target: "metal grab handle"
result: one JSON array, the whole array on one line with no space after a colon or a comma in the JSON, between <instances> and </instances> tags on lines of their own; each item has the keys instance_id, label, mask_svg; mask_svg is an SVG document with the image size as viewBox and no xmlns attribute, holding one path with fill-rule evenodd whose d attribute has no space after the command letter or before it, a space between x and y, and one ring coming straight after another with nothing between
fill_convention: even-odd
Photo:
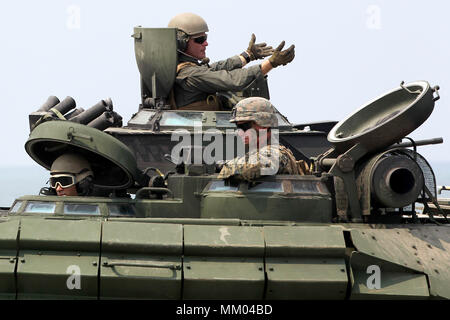
<instances>
[{"instance_id":1,"label":"metal grab handle","mask_svg":"<svg viewBox=\"0 0 450 320\"><path fill-rule=\"evenodd\" d=\"M9 260L9 262L14 262L16 259L16 257L0 257L0 260Z\"/></svg>"},{"instance_id":2,"label":"metal grab handle","mask_svg":"<svg viewBox=\"0 0 450 320\"><path fill-rule=\"evenodd\" d=\"M412 142L407 142L394 144L388 147L389 149L394 148L404 148L416 146L422 146L435 144L439 144L443 143L443 138L441 137L437 138L435 138L420 140L414 141L414 143Z\"/></svg>"},{"instance_id":3,"label":"metal grab handle","mask_svg":"<svg viewBox=\"0 0 450 320\"><path fill-rule=\"evenodd\" d=\"M166 188L150 187L144 187L140 189L136 192L136 199L140 199L140 195L145 191L155 191L164 192L170 194L171 197L174 198L173 193L170 189Z\"/></svg>"},{"instance_id":4,"label":"metal grab handle","mask_svg":"<svg viewBox=\"0 0 450 320\"><path fill-rule=\"evenodd\" d=\"M404 83L406 82L402 81L401 80L400 87L402 88L408 92L412 94L419 94L422 92L419 90L413 91L409 90L406 86L405 88Z\"/></svg>"},{"instance_id":5,"label":"metal grab handle","mask_svg":"<svg viewBox=\"0 0 450 320\"><path fill-rule=\"evenodd\" d=\"M444 191L450 191L450 186L438 186L438 194L441 194L443 190Z\"/></svg>"},{"instance_id":6,"label":"metal grab handle","mask_svg":"<svg viewBox=\"0 0 450 320\"><path fill-rule=\"evenodd\" d=\"M437 84L436 86L432 88L432 90L435 94L436 92L436 97L433 98L433 100L434 102L440 99L440 96L438 91L440 88Z\"/></svg>"},{"instance_id":7,"label":"metal grab handle","mask_svg":"<svg viewBox=\"0 0 450 320\"><path fill-rule=\"evenodd\" d=\"M160 264L152 262L138 262L127 260L121 260L117 261L113 261L107 262L107 261L102 264L105 267L126 266L138 267L157 268L166 268L172 270L181 270L181 265L177 264L169 263L160 263Z\"/></svg>"}]
</instances>

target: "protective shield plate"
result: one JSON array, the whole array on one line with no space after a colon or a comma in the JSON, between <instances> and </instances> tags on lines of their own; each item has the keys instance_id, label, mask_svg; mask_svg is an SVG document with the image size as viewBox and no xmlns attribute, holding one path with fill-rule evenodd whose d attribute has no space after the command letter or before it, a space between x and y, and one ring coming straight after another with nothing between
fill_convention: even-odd
<instances>
[{"instance_id":1,"label":"protective shield plate","mask_svg":"<svg viewBox=\"0 0 450 320\"><path fill-rule=\"evenodd\" d=\"M127 146L115 138L101 131L87 126L72 122L55 120L43 123L37 126L31 133L25 145L25 149L32 159L45 168L49 170L54 160L61 155L68 152L72 152L77 153L85 157L89 162L94 173L94 185L104 188L126 188L132 185L135 181L139 181L141 174L137 167L136 159L134 155Z\"/></svg>"},{"instance_id":2,"label":"protective shield plate","mask_svg":"<svg viewBox=\"0 0 450 320\"><path fill-rule=\"evenodd\" d=\"M176 28L147 28L135 27L133 36L135 40L135 52L137 64L142 78L146 86L152 93L152 97L167 97L173 85L176 76L177 56Z\"/></svg>"},{"instance_id":3,"label":"protective shield plate","mask_svg":"<svg viewBox=\"0 0 450 320\"><path fill-rule=\"evenodd\" d=\"M377 150L397 142L420 126L430 115L434 107L434 102L438 99L433 97L433 90L427 81L416 81L395 89L368 103L352 114L334 126L328 135L328 141L332 143L338 152L345 152L359 142L368 152Z\"/></svg>"}]
</instances>

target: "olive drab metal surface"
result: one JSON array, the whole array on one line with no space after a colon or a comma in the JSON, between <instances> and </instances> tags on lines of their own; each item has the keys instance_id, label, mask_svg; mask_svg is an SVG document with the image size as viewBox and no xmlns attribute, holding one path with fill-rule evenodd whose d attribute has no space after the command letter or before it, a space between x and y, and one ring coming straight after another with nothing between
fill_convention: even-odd
<instances>
[{"instance_id":1,"label":"olive drab metal surface","mask_svg":"<svg viewBox=\"0 0 450 320\"><path fill-rule=\"evenodd\" d=\"M182 283L182 255L183 247L182 226L178 224L167 224L112 221L107 221L103 223L101 266L100 275L100 299L118 298L125 299L180 299Z\"/></svg>"},{"instance_id":2,"label":"olive drab metal surface","mask_svg":"<svg viewBox=\"0 0 450 320\"><path fill-rule=\"evenodd\" d=\"M17 271L17 299L42 299L69 298L96 299L98 295L97 277L100 254L101 221L37 219L21 219L18 262Z\"/></svg>"},{"instance_id":3,"label":"olive drab metal surface","mask_svg":"<svg viewBox=\"0 0 450 320\"><path fill-rule=\"evenodd\" d=\"M341 228L337 226L300 226L296 227L268 226L264 228L266 248L267 292L266 299L291 299L295 297L299 299L344 299L348 280L345 259L345 242L343 233Z\"/></svg>"},{"instance_id":4,"label":"olive drab metal surface","mask_svg":"<svg viewBox=\"0 0 450 320\"><path fill-rule=\"evenodd\" d=\"M17 240L19 232L19 220L7 221L0 224L0 299L15 299L16 295L15 270L17 263L17 252L18 248L17 244Z\"/></svg>"},{"instance_id":5,"label":"olive drab metal surface","mask_svg":"<svg viewBox=\"0 0 450 320\"><path fill-rule=\"evenodd\" d=\"M238 226L201 226L189 225L184 227L184 276L183 299L262 299L264 295L265 276L264 269L264 240L262 228L257 228Z\"/></svg>"},{"instance_id":6,"label":"olive drab metal surface","mask_svg":"<svg viewBox=\"0 0 450 320\"><path fill-rule=\"evenodd\" d=\"M149 28L135 27L133 36L135 44L135 52L137 64L141 75L141 78L151 95L143 98L154 98L167 97L175 80L177 63L176 28Z\"/></svg>"},{"instance_id":7,"label":"olive drab metal surface","mask_svg":"<svg viewBox=\"0 0 450 320\"><path fill-rule=\"evenodd\" d=\"M371 229L351 230L351 237L357 251L351 257L351 268L354 275L352 281L352 298L372 298L369 295L387 298L426 298L430 296L441 298L450 299L450 267L450 233L447 227L439 228L435 226L411 226L407 228L394 225L392 229ZM362 273L370 265L378 265L383 271L379 290L369 290L366 283L361 282ZM362 261L365 262L365 269L358 268Z\"/></svg>"},{"instance_id":8,"label":"olive drab metal surface","mask_svg":"<svg viewBox=\"0 0 450 320\"><path fill-rule=\"evenodd\" d=\"M371 229L364 225L297 225L259 226L224 225L219 221L185 220L178 223L169 219L124 220L99 221L50 219L23 217L0 223L0 254L4 261L0 264L3 298L34 299L74 299L78 298L123 299L290 299L371 299L450 298L448 287L449 235L447 230L433 226L393 226L389 229ZM379 287L371 286L371 270L382 271ZM21 232L19 242L16 237L20 225ZM17 290L13 283L17 277Z\"/></svg>"},{"instance_id":9,"label":"olive drab metal surface","mask_svg":"<svg viewBox=\"0 0 450 320\"><path fill-rule=\"evenodd\" d=\"M374 151L380 148L386 147L400 140L421 125L430 115L434 107L434 103L440 96L434 97L433 93L438 91L439 87L431 88L428 82L424 81L418 81L403 85L403 82L400 87L389 92L363 106L346 118L340 121L328 134L328 140L341 152L345 151L357 143L361 144L365 150Z\"/></svg>"},{"instance_id":10,"label":"olive drab metal surface","mask_svg":"<svg viewBox=\"0 0 450 320\"><path fill-rule=\"evenodd\" d=\"M240 188L233 189L228 187L228 192L220 181L213 181L205 190L201 199L201 218L221 217L245 219L255 219L289 221L300 219L305 222L326 222L330 221L332 217L333 207L331 195L329 190L325 183L319 178L312 176L296 176L281 175L276 178L269 178L264 182L253 185L240 184ZM219 187L225 189L224 192L218 192ZM217 188L213 187L217 184Z\"/></svg>"},{"instance_id":11,"label":"olive drab metal surface","mask_svg":"<svg viewBox=\"0 0 450 320\"><path fill-rule=\"evenodd\" d=\"M78 153L82 154L91 165L94 175L94 183L99 186L107 188L117 188L117 189L130 187L134 182L141 180L141 172L137 169L136 160L131 150L120 141L105 133L96 129L80 124L69 121L58 121L56 120L43 123L37 126L31 133L25 145L26 152L38 163L45 168L49 170L54 160L59 156L68 152Z\"/></svg>"}]
</instances>

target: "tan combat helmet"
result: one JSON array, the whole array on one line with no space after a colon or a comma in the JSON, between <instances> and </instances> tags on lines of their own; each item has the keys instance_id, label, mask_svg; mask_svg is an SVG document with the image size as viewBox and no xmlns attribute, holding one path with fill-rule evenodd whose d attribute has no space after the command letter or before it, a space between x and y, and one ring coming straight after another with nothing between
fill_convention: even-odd
<instances>
[{"instance_id":1,"label":"tan combat helmet","mask_svg":"<svg viewBox=\"0 0 450 320\"><path fill-rule=\"evenodd\" d=\"M90 165L88 161L80 155L71 153L67 153L58 157L52 164L50 172L52 175L65 173L69 173L74 175L77 183L81 181L90 175L93 176L93 173Z\"/></svg>"},{"instance_id":2,"label":"tan combat helmet","mask_svg":"<svg viewBox=\"0 0 450 320\"><path fill-rule=\"evenodd\" d=\"M176 28L184 32L190 36L198 34L207 32L209 31L208 26L205 20L201 17L195 14L191 13L182 13L177 15L171 19L168 25L169 28Z\"/></svg>"},{"instance_id":3,"label":"tan combat helmet","mask_svg":"<svg viewBox=\"0 0 450 320\"><path fill-rule=\"evenodd\" d=\"M253 121L260 126L265 127L278 127L278 122L275 109L269 100L261 97L251 97L242 100L238 102L232 111L232 116L230 122L234 123L242 121Z\"/></svg>"}]
</instances>

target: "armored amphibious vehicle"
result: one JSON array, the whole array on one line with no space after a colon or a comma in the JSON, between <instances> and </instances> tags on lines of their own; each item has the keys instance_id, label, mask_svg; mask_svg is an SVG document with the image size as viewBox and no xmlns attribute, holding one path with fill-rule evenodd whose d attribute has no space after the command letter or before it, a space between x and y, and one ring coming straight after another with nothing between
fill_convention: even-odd
<instances>
[{"instance_id":1,"label":"armored amphibious vehicle","mask_svg":"<svg viewBox=\"0 0 450 320\"><path fill-rule=\"evenodd\" d=\"M439 96L438 87L432 87L424 80L401 85L371 101L341 121L293 125L279 113L279 142L290 148L297 159L306 161L311 168L309 174L263 176L252 183L217 180L217 164L194 160L197 153L203 154L213 140L225 144L228 129L235 148L223 155L224 161L240 153L239 139L232 133L235 125L229 122L230 111L184 111L172 109L169 98L177 63L175 29L150 29L138 27L133 34L141 80L142 102L138 111L123 128L119 116L112 111L112 101L105 100L96 105L91 114L67 115L75 105L70 98L62 101L50 98L43 109L30 115L31 134L25 145L26 152L40 165L48 169L58 156L69 151L83 154L93 166L96 197L58 197L43 189L41 194L17 198L0 221L0 298L8 299L304 299L450 299L450 224L436 197L436 182L432 167L417 150L420 145L443 142L441 138L419 141L404 138L428 119ZM217 94L232 105L232 99L258 95L269 98L266 79L230 97L226 92ZM179 140L173 138L179 128L193 142L180 148L179 157L173 156Z\"/></svg>"}]
</instances>

